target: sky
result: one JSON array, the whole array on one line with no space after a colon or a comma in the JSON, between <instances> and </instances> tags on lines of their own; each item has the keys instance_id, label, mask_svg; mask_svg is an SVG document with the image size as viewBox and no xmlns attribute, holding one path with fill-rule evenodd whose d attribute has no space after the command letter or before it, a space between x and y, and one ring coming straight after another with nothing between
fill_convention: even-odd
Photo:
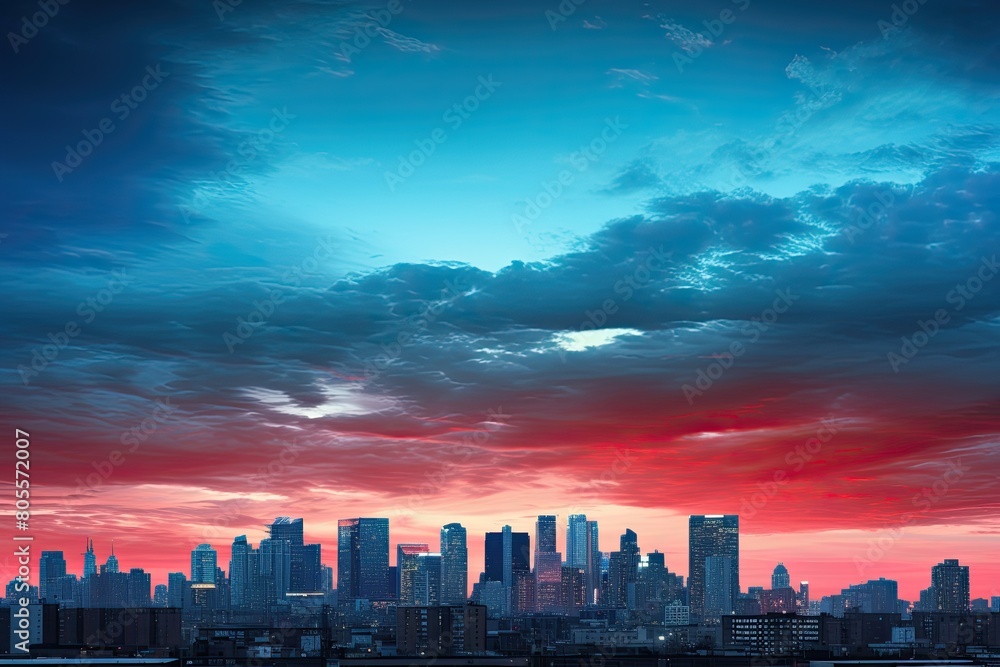
<instances>
[{"instance_id":1,"label":"sky","mask_svg":"<svg viewBox=\"0 0 1000 667\"><path fill-rule=\"evenodd\" d=\"M648 2L591 0L479 3L428 0L105 3L3 3L0 264L4 288L0 374L5 432L30 434L30 529L36 550L61 548L77 574L88 537L103 563L113 542L123 568L144 567L161 584L168 572L189 570L189 551L204 541L217 547L225 570L233 537L244 533L255 545L276 515L303 516L307 540L321 542L326 564L335 565L338 518L389 516L392 542L437 542L441 525L458 520L469 529L470 584L483 568L483 534L505 525L533 533L536 514L559 514L561 546L569 513L599 520L602 550L613 551L626 527L637 532L642 552L661 550L670 570L687 576L687 515L740 513L742 586L765 585L779 560L817 596L881 576L899 580L901 597L913 600L945 557L970 565L973 597L1000 595L1000 382L1000 266L1000 20L986 0L813 3L767 0ZM8 556L0 575L9 580L17 567Z\"/></svg>"}]
</instances>

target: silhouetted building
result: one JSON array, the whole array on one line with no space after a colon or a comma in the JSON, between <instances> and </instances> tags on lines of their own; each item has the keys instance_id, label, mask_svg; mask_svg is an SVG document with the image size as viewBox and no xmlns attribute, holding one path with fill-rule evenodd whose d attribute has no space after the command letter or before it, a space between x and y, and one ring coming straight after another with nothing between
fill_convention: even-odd
<instances>
[{"instance_id":1,"label":"silhouetted building","mask_svg":"<svg viewBox=\"0 0 1000 667\"><path fill-rule=\"evenodd\" d=\"M932 568L931 580L936 610L943 612L965 612L969 611L970 595L970 586L969 567L960 565L958 559L947 559Z\"/></svg>"},{"instance_id":2,"label":"silhouetted building","mask_svg":"<svg viewBox=\"0 0 1000 667\"><path fill-rule=\"evenodd\" d=\"M689 519L689 604L693 621L700 621L706 614L706 560L711 557L728 559L729 575L719 572L713 579L721 585L728 585L728 591L713 591L713 600L717 600L716 607L732 609L740 591L739 576L739 517L735 515L692 515ZM720 566L721 561L717 561L716 566Z\"/></svg>"},{"instance_id":3,"label":"silhouetted building","mask_svg":"<svg viewBox=\"0 0 1000 667\"><path fill-rule=\"evenodd\" d=\"M61 579L66 576L66 563L62 551L42 551L39 560L39 573L38 577L40 597L48 602L56 602L61 590Z\"/></svg>"},{"instance_id":4,"label":"silhouetted building","mask_svg":"<svg viewBox=\"0 0 1000 667\"><path fill-rule=\"evenodd\" d=\"M190 580L192 584L197 583L215 583L216 570L217 564L217 554L216 550L212 548L210 544L199 544L191 553L191 568Z\"/></svg>"},{"instance_id":5,"label":"silhouetted building","mask_svg":"<svg viewBox=\"0 0 1000 667\"><path fill-rule=\"evenodd\" d=\"M441 565L441 587L440 600L443 605L465 604L468 598L468 562L467 531L460 523L449 523L442 528L440 541Z\"/></svg>"},{"instance_id":6,"label":"silhouetted building","mask_svg":"<svg viewBox=\"0 0 1000 667\"><path fill-rule=\"evenodd\" d=\"M459 606L428 606L398 607L396 627L397 637L397 653L401 656L427 657L482 653L486 651L487 609L484 605L467 604Z\"/></svg>"},{"instance_id":7,"label":"silhouetted building","mask_svg":"<svg viewBox=\"0 0 1000 667\"><path fill-rule=\"evenodd\" d=\"M385 518L355 518L340 520L338 524L338 575L337 579L338 603L341 607L352 607L357 600L384 600L390 598L389 571L389 520Z\"/></svg>"}]
</instances>

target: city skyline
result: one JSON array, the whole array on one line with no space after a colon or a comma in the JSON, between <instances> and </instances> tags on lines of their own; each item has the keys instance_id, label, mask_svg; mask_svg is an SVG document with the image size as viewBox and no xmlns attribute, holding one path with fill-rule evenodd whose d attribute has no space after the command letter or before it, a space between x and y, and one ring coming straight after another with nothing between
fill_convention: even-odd
<instances>
[{"instance_id":1,"label":"city skyline","mask_svg":"<svg viewBox=\"0 0 1000 667\"><path fill-rule=\"evenodd\" d=\"M898 582L898 578L890 571L883 571L876 565L872 565L871 571L836 583L831 583L832 588L826 589L820 588L809 582L815 581L817 577L804 572L800 573L794 570L789 572L784 562L777 562L763 568L767 570L767 576L744 584L734 583L734 587L744 592L754 587L770 588L778 569L785 568L784 576L790 576L793 587L798 588L798 582L806 583L815 600L820 596L839 595L842 590L879 578L889 579ZM925 581L918 584L919 588L910 593L903 586L899 586L899 598L908 600L913 604L921 601L921 592L934 585L932 574L946 564L958 561L963 563L962 567L966 572L965 576L972 580L971 586L967 586L965 593L967 599L980 598L989 600L1000 595L1000 585L991 580L979 582L981 594L976 593L976 570L975 563L970 569L970 563L962 558L952 559L947 556L940 556L934 563L928 562L924 569ZM392 523L389 519L389 540L386 547L388 555L387 566L396 568L399 564L400 547L406 547L407 553L428 555L438 558L436 567L440 567L441 554L429 543L417 543L398 541L392 537ZM208 545L213 552L211 562L217 562L227 577L231 576L229 569L232 559L232 545L246 535L238 535L225 544L198 544L186 554L191 567L195 566L195 555ZM468 560L468 592L472 593L472 583L479 581L479 576L486 573L485 548L486 534L484 533L481 539L468 540L470 545L477 543L483 546L479 551L481 558L477 563L471 556ZM168 580L167 575L178 571L194 583L191 569L179 569L149 570L140 563L129 562L122 570L127 572L131 567L142 567L148 575L152 575L151 585L166 584ZM688 568L686 566L692 556L691 549L685 549L685 565L675 564L667 557L664 564L670 572L683 575L686 586L689 582ZM328 545L322 558L322 565L332 567L334 572L338 571L338 558L339 544L335 539L332 545ZM74 561L73 553L63 549L54 549L64 554L67 574L83 573L87 552L81 552L80 566L79 571L71 566ZM556 545L560 544L560 537L564 542L568 529L556 520ZM532 538L529 561L530 572L534 572L536 549ZM654 548L646 549L640 544L639 555L643 557L656 551L662 553L662 551ZM118 557L109 551L108 558L114 565L114 570L118 571ZM106 562L96 555L97 569L103 569ZM629 529L625 529L615 540L616 544L628 534ZM688 519L688 525L698 516L706 519L706 515L691 515ZM265 524L264 534L260 539L267 540L267 529L273 524ZM300 538L303 519L297 518ZM547 518L560 515L538 515L534 519ZM334 576L334 588L338 587L338 578ZM707 515L711 519L717 516L720 520L723 515ZM571 566L568 560L564 558L562 564ZM642 535L633 535L637 540L642 541ZM601 551L604 554L612 553L614 549ZM88 547L93 543L89 537L87 541ZM743 569L743 562L741 557L739 568ZM37 586L39 582L33 580L31 584ZM248 538L247 542L253 544L254 540ZM277 522L288 517L278 517ZM312 530L306 532L311 536ZM42 576L40 569L38 576ZM442 532L446 526L441 527ZM739 535L741 542L743 537Z\"/></svg>"},{"instance_id":2,"label":"city skyline","mask_svg":"<svg viewBox=\"0 0 1000 667\"><path fill-rule=\"evenodd\" d=\"M470 591L482 570L487 532L495 555L526 536L544 564L530 582L500 563L529 597L557 607L556 589L596 590L555 561L594 564L593 529L603 552L617 551L628 529L629 557L614 558L615 594L639 605L632 546L661 553L670 572L712 583L712 615L739 601L719 590L768 585L778 562L816 598L883 575L914 602L930 582L930 567L954 558L970 568L972 597L991 597L1000 577L1000 225L1000 6L994 1L604 0L177 0L149 3L13 0L1 3L0 90L7 122L0 125L1 416L24 468L6 473L7 509L34 551L62 550L76 573L92 540L102 564L113 546L122 575L138 564L158 583L187 568L196 545L209 543L226 569L235 537L246 537L245 568L279 566L280 586L313 588L320 556L358 600L392 586L391 575L367 577L365 543L386 545L373 568L389 567L398 544L424 544L455 572L464 557ZM690 515L739 516L739 552L689 545ZM441 529L458 521L467 545L441 549ZM414 556L430 598L436 556ZM10 580L21 566L11 551L0 557L0 577ZM292 523L263 528L284 514L305 518L305 543ZM963 576L938 570L959 596ZM788 606L787 589L765 602ZM568 517L580 518L567 545Z\"/></svg>"}]
</instances>

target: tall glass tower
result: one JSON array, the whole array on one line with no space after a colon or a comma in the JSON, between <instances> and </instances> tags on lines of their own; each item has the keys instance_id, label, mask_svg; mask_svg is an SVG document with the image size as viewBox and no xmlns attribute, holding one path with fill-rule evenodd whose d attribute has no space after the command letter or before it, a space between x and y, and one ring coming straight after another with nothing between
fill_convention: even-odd
<instances>
[{"instance_id":1,"label":"tall glass tower","mask_svg":"<svg viewBox=\"0 0 1000 667\"><path fill-rule=\"evenodd\" d=\"M358 599L383 600L390 598L389 565L389 520L385 518L353 518L338 521L338 601L341 606L351 606Z\"/></svg>"},{"instance_id":2,"label":"tall glass tower","mask_svg":"<svg viewBox=\"0 0 1000 667\"><path fill-rule=\"evenodd\" d=\"M208 544L202 544L198 545L191 553L191 583L210 583L214 584L216 580L217 552Z\"/></svg>"},{"instance_id":3,"label":"tall glass tower","mask_svg":"<svg viewBox=\"0 0 1000 667\"><path fill-rule=\"evenodd\" d=\"M441 557L441 583L440 602L444 605L464 605L468 598L468 564L467 531L460 523L451 523L444 526L441 531L440 547Z\"/></svg>"}]
</instances>

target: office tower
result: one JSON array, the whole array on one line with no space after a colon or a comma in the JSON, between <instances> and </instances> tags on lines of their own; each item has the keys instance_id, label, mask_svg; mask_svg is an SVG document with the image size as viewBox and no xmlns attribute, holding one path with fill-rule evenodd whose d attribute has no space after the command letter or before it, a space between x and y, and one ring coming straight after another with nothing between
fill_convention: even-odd
<instances>
[{"instance_id":1,"label":"office tower","mask_svg":"<svg viewBox=\"0 0 1000 667\"><path fill-rule=\"evenodd\" d=\"M561 599L562 577L562 554L556 551L556 517L552 515L539 515L536 524L535 581L536 610L540 612L555 612L560 611L563 605Z\"/></svg>"},{"instance_id":2,"label":"office tower","mask_svg":"<svg viewBox=\"0 0 1000 667\"><path fill-rule=\"evenodd\" d=\"M292 518L283 516L276 518L270 525L266 526L270 539L284 541L289 544L289 557L290 561L288 586L286 592L302 593L307 592L318 592L322 590L321 571L321 546L317 544L304 544L303 518Z\"/></svg>"},{"instance_id":3,"label":"office tower","mask_svg":"<svg viewBox=\"0 0 1000 667\"><path fill-rule=\"evenodd\" d=\"M154 587L153 606L158 607L166 607L168 602L168 589L166 584L158 584Z\"/></svg>"},{"instance_id":4,"label":"office tower","mask_svg":"<svg viewBox=\"0 0 1000 667\"><path fill-rule=\"evenodd\" d=\"M990 610L992 613L996 613L1000 612L1000 596L991 596L990 601Z\"/></svg>"},{"instance_id":5,"label":"office tower","mask_svg":"<svg viewBox=\"0 0 1000 667\"><path fill-rule=\"evenodd\" d=\"M150 595L151 579L151 575L147 573L141 568L131 568L127 576L126 606L130 607L143 608L150 606L151 599Z\"/></svg>"},{"instance_id":6,"label":"office tower","mask_svg":"<svg viewBox=\"0 0 1000 667\"><path fill-rule=\"evenodd\" d=\"M807 581L800 582L800 587L797 599L797 604L799 613L806 614L809 612L809 605L810 601L809 594L809 582Z\"/></svg>"},{"instance_id":7,"label":"office tower","mask_svg":"<svg viewBox=\"0 0 1000 667\"><path fill-rule=\"evenodd\" d=\"M248 562L251 546L245 535L240 535L235 538L231 548L230 573L230 604L233 609L242 609L248 607L248 593L250 586L250 582L248 570Z\"/></svg>"},{"instance_id":8,"label":"office tower","mask_svg":"<svg viewBox=\"0 0 1000 667\"><path fill-rule=\"evenodd\" d=\"M662 606L666 602L667 592L667 577L668 573L665 562L665 555L657 550L644 556L640 560L636 590L636 608L644 613L646 618L662 619Z\"/></svg>"},{"instance_id":9,"label":"office tower","mask_svg":"<svg viewBox=\"0 0 1000 667\"><path fill-rule=\"evenodd\" d=\"M587 521L587 550L588 558L585 570L587 604L597 604L602 579L601 570L602 554L600 550L598 524L596 520Z\"/></svg>"},{"instance_id":10,"label":"office tower","mask_svg":"<svg viewBox=\"0 0 1000 667\"><path fill-rule=\"evenodd\" d=\"M585 569L563 565L561 569L561 613L571 616L579 616L579 610L586 605L586 584Z\"/></svg>"},{"instance_id":11,"label":"office tower","mask_svg":"<svg viewBox=\"0 0 1000 667\"><path fill-rule=\"evenodd\" d=\"M286 593L290 592L291 578L291 546L287 540L265 538L260 541L258 548L259 555L258 568L258 573L265 587L264 604L269 607L284 599Z\"/></svg>"},{"instance_id":12,"label":"office tower","mask_svg":"<svg viewBox=\"0 0 1000 667\"><path fill-rule=\"evenodd\" d=\"M536 552L549 553L555 553L557 549L556 540L556 517L553 515L538 515L536 523Z\"/></svg>"},{"instance_id":13,"label":"office tower","mask_svg":"<svg viewBox=\"0 0 1000 667\"><path fill-rule=\"evenodd\" d=\"M191 569L190 582L193 584L214 584L217 564L217 552L208 544L203 544L198 545L191 553Z\"/></svg>"},{"instance_id":14,"label":"office tower","mask_svg":"<svg viewBox=\"0 0 1000 667\"><path fill-rule=\"evenodd\" d=\"M588 549L588 523L586 515L578 514L569 515L566 536L566 566L573 568L586 569L589 558Z\"/></svg>"},{"instance_id":15,"label":"office tower","mask_svg":"<svg viewBox=\"0 0 1000 667\"><path fill-rule=\"evenodd\" d=\"M733 614L736 599L732 592L732 581L733 571L732 558L728 556L709 556L705 558L704 583L704 602L702 620L707 623L716 624L721 623L721 617ZM762 614L765 610L763 601L761 606Z\"/></svg>"},{"instance_id":16,"label":"office tower","mask_svg":"<svg viewBox=\"0 0 1000 667\"><path fill-rule=\"evenodd\" d=\"M503 527L502 532L491 532L486 534L485 549L485 575L487 581L501 581L506 587L514 587L516 576L530 574L530 535L525 532L512 532L510 525Z\"/></svg>"},{"instance_id":17,"label":"office tower","mask_svg":"<svg viewBox=\"0 0 1000 667\"><path fill-rule=\"evenodd\" d=\"M307 592L311 593L322 592L323 588L322 557L321 544L306 544L299 547L293 547L293 554L291 580L291 591L296 592Z\"/></svg>"},{"instance_id":18,"label":"office tower","mask_svg":"<svg viewBox=\"0 0 1000 667\"><path fill-rule=\"evenodd\" d=\"M42 551L39 561L39 582L40 596L47 602L56 602L61 588L61 579L66 576L66 563L62 551Z\"/></svg>"},{"instance_id":19,"label":"office tower","mask_svg":"<svg viewBox=\"0 0 1000 667\"><path fill-rule=\"evenodd\" d=\"M936 611L956 613L963 613L969 611L970 601L970 586L969 567L960 565L958 559L946 559L942 562L932 567L931 580Z\"/></svg>"},{"instance_id":20,"label":"office tower","mask_svg":"<svg viewBox=\"0 0 1000 667\"><path fill-rule=\"evenodd\" d=\"M414 604L424 606L440 605L442 562L442 555L438 553L419 553L415 558L415 569L413 573L413 592Z\"/></svg>"},{"instance_id":21,"label":"office tower","mask_svg":"<svg viewBox=\"0 0 1000 667\"><path fill-rule=\"evenodd\" d=\"M690 515L689 520L689 605L692 622L699 622L704 618L706 606L706 559L710 557L727 558L731 570L727 577L716 576L712 579L717 584L725 580L729 587L728 596L723 592L715 591L715 601L714 608L733 608L740 591L739 580L739 519L737 515ZM719 595L726 599L720 600Z\"/></svg>"},{"instance_id":22,"label":"office tower","mask_svg":"<svg viewBox=\"0 0 1000 667\"><path fill-rule=\"evenodd\" d=\"M180 572L168 573L168 597L167 606L172 607L181 608L185 606L186 590L188 583L184 574Z\"/></svg>"},{"instance_id":23,"label":"office tower","mask_svg":"<svg viewBox=\"0 0 1000 667\"><path fill-rule=\"evenodd\" d=\"M440 603L445 605L452 604L460 605L466 603L468 598L468 564L467 531L460 523L451 523L444 526L441 531L440 547L441 557L441 586Z\"/></svg>"},{"instance_id":24,"label":"office tower","mask_svg":"<svg viewBox=\"0 0 1000 667\"><path fill-rule=\"evenodd\" d=\"M389 520L385 518L354 518L340 520L338 524L338 603L342 606L353 606L357 599L384 600L390 598L389 571Z\"/></svg>"},{"instance_id":25,"label":"office tower","mask_svg":"<svg viewBox=\"0 0 1000 667\"><path fill-rule=\"evenodd\" d=\"M637 539L637 534L629 528L620 538L620 549L624 579L622 583L626 608L633 610L637 608L636 591L636 585L641 554Z\"/></svg>"},{"instance_id":26,"label":"office tower","mask_svg":"<svg viewBox=\"0 0 1000 667\"><path fill-rule=\"evenodd\" d=\"M96 556L94 551L92 539L88 539L87 548L84 555L83 577L87 578L96 574L97 573Z\"/></svg>"},{"instance_id":27,"label":"office tower","mask_svg":"<svg viewBox=\"0 0 1000 667\"><path fill-rule=\"evenodd\" d=\"M397 544L397 551L396 562L398 581L398 599L400 605L417 605L414 590L414 579L418 567L417 559L419 555L429 553L429 544Z\"/></svg>"},{"instance_id":28,"label":"office tower","mask_svg":"<svg viewBox=\"0 0 1000 667\"><path fill-rule=\"evenodd\" d=\"M283 540L288 541L291 546L301 546L304 544L303 525L303 518L297 518L293 519L284 515L283 517L277 517L267 528L270 538L274 540Z\"/></svg>"},{"instance_id":29,"label":"office tower","mask_svg":"<svg viewBox=\"0 0 1000 667\"><path fill-rule=\"evenodd\" d=\"M780 561L773 571L771 588L774 590L790 587L790 576L786 567Z\"/></svg>"},{"instance_id":30,"label":"office tower","mask_svg":"<svg viewBox=\"0 0 1000 667\"><path fill-rule=\"evenodd\" d=\"M114 544L112 539L111 548L111 552L105 563L101 568L101 573L119 573L119 562L114 553Z\"/></svg>"},{"instance_id":31,"label":"office tower","mask_svg":"<svg viewBox=\"0 0 1000 667\"><path fill-rule=\"evenodd\" d=\"M841 593L845 600L846 609L858 608L862 613L895 613L898 608L898 585L896 581L881 578L877 580L870 580L864 584L852 585L847 589L843 589Z\"/></svg>"},{"instance_id":32,"label":"office tower","mask_svg":"<svg viewBox=\"0 0 1000 667\"><path fill-rule=\"evenodd\" d=\"M509 525L505 525L500 532L487 532L485 538L485 560L484 577L485 581L497 581L503 584L507 601L502 615L506 615L516 610L534 610L534 581L530 573L530 534L523 532L514 533ZM532 579L530 605L521 593L528 591L521 580Z\"/></svg>"},{"instance_id":33,"label":"office tower","mask_svg":"<svg viewBox=\"0 0 1000 667\"><path fill-rule=\"evenodd\" d=\"M595 596L600 587L600 553L598 541L598 528L597 521L588 521L586 515L575 514L569 516L566 539L566 565L570 567L584 570L584 582L587 604L594 604L596 600Z\"/></svg>"}]
</instances>

